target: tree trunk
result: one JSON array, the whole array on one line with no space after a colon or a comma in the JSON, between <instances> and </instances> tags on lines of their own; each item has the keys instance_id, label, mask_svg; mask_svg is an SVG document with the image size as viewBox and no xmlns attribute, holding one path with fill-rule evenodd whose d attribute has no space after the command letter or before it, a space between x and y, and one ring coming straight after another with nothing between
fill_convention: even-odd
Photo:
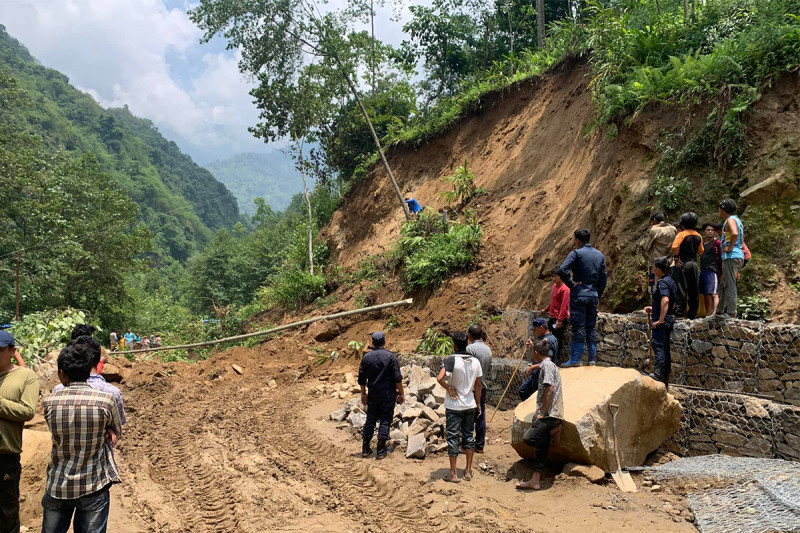
<instances>
[{"instance_id":1,"label":"tree trunk","mask_svg":"<svg viewBox=\"0 0 800 533\"><path fill-rule=\"evenodd\" d=\"M513 2L510 2L508 8L508 22L509 26L510 46L510 51L513 56L514 53L514 33L512 21L512 14Z\"/></svg>"},{"instance_id":2,"label":"tree trunk","mask_svg":"<svg viewBox=\"0 0 800 533\"><path fill-rule=\"evenodd\" d=\"M661 13L661 9L660 2L659 0L655 0L657 11L657 13L660 17Z\"/></svg>"},{"instance_id":3,"label":"tree trunk","mask_svg":"<svg viewBox=\"0 0 800 533\"><path fill-rule=\"evenodd\" d=\"M307 180L303 152L303 143L295 137L294 140L296 144L298 152L300 165L304 188L304 195L306 203L308 216L308 252L309 270L311 275L314 275L313 250L313 226L312 209L307 184Z\"/></svg>"},{"instance_id":4,"label":"tree trunk","mask_svg":"<svg viewBox=\"0 0 800 533\"><path fill-rule=\"evenodd\" d=\"M403 209L406 219L410 221L410 213L390 167L386 158L379 139L366 109L359 95L356 87L338 56L334 56L343 76L356 100L359 107L366 121L382 162L387 173Z\"/></svg>"},{"instance_id":5,"label":"tree trunk","mask_svg":"<svg viewBox=\"0 0 800 533\"><path fill-rule=\"evenodd\" d=\"M374 17L373 0L370 0L370 10L371 32L372 37L371 48L371 79L372 93L373 99L375 96L376 63L375 56L375 40Z\"/></svg>"},{"instance_id":6,"label":"tree trunk","mask_svg":"<svg viewBox=\"0 0 800 533\"><path fill-rule=\"evenodd\" d=\"M683 0L684 21L687 24L689 20L688 4L688 0Z\"/></svg>"},{"instance_id":7,"label":"tree trunk","mask_svg":"<svg viewBox=\"0 0 800 533\"><path fill-rule=\"evenodd\" d=\"M537 42L539 49L544 48L545 44L545 15L544 0L536 0L537 26Z\"/></svg>"}]
</instances>

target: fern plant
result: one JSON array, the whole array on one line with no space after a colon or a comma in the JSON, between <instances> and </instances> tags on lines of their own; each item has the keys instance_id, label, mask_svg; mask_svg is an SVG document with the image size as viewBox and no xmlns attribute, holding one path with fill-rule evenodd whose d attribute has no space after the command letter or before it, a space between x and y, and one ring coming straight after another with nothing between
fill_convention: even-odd
<instances>
[{"instance_id":1,"label":"fern plant","mask_svg":"<svg viewBox=\"0 0 800 533\"><path fill-rule=\"evenodd\" d=\"M455 173L448 177L441 178L442 180L451 184L452 190L440 193L439 197L444 199L449 207L458 201L459 209L463 209L470 201L476 197L486 193L485 188L475 186L475 176L471 169L470 170L466 159L463 166L458 167Z\"/></svg>"}]
</instances>

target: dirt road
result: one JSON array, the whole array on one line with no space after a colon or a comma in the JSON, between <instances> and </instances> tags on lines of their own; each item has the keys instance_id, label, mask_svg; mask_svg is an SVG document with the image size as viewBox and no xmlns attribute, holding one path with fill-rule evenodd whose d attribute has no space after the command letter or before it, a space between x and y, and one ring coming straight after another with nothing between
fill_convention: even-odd
<instances>
[{"instance_id":1,"label":"dirt road","mask_svg":"<svg viewBox=\"0 0 800 533\"><path fill-rule=\"evenodd\" d=\"M641 493L625 496L612 486L598 486L581 479L545 479L546 490L533 494L515 492L512 479L530 476L529 464L521 461L507 444L510 413L499 414L490 428L487 452L475 461L483 464L472 481L453 485L443 481L448 458L436 455L423 461L408 460L398 451L383 461L359 458L360 444L351 434L328 421L327 417L342 401L315 397L309 391L320 377L319 372L292 383L304 366L275 360L263 364L226 356L194 365L153 365L123 389L130 420L117 451L125 483L112 489L115 496L111 531L128 533L153 532L376 531L646 531L694 531L693 525L661 508L669 501L676 509L686 505L682 495ZM244 377L232 372L229 362L235 359L246 368ZM38 531L38 519L27 520L31 531ZM271 389L265 384L277 377L278 387ZM331 368L336 375L351 368Z\"/></svg>"}]
</instances>

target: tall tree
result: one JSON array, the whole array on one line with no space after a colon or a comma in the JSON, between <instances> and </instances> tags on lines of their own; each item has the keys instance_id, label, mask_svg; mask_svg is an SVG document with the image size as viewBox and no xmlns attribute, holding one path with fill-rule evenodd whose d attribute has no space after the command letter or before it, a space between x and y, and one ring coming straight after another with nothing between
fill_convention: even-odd
<instances>
[{"instance_id":1,"label":"tall tree","mask_svg":"<svg viewBox=\"0 0 800 533\"><path fill-rule=\"evenodd\" d=\"M330 69L340 80L327 79L332 86L339 86L343 80L362 112L380 157L406 217L410 219L410 214L366 109L354 79L361 56L349 46L346 18L341 13L331 12L322 14L311 0L201 0L201 4L189 12L191 18L204 32L204 43L219 34L227 38L229 48L238 48L242 54L240 70L257 76L264 87L276 84L292 85L300 79L299 74L311 58L334 65L336 69ZM284 108L283 112L290 114L295 111L291 108Z\"/></svg>"}]
</instances>

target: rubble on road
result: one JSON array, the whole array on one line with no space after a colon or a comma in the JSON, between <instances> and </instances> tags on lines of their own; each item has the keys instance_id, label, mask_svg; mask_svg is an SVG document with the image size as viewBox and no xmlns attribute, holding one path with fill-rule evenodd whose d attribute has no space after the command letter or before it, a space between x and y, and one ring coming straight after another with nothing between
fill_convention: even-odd
<instances>
[{"instance_id":1,"label":"rubble on road","mask_svg":"<svg viewBox=\"0 0 800 533\"><path fill-rule=\"evenodd\" d=\"M394 448L406 449L406 457L422 459L427 455L444 452L447 448L445 426L445 389L439 385L433 372L428 368L415 365L401 366L405 395L405 402L395 406L390 439ZM338 409L328 416L331 421L337 423L348 422L345 426L360 434L366 420L365 407L361 405L360 396L348 400ZM342 383L318 385L315 389L318 393L344 399L349 392L360 393L360 388L353 373L346 373ZM345 392L345 396L339 396L340 392Z\"/></svg>"}]
</instances>

